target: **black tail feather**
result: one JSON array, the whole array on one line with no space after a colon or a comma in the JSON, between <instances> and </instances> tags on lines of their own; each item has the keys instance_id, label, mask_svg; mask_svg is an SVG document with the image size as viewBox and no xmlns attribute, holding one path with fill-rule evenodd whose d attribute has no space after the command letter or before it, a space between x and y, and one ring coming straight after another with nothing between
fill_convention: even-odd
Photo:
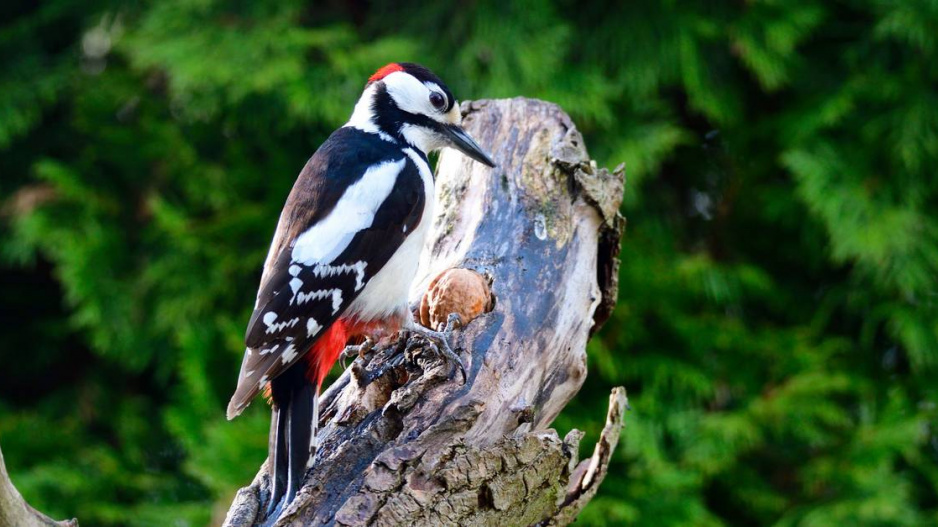
<instances>
[{"instance_id":1,"label":"black tail feather","mask_svg":"<svg viewBox=\"0 0 938 527\"><path fill-rule=\"evenodd\" d=\"M302 485L310 455L311 438L313 415L313 406L315 401L314 388L307 382L295 392L289 408L287 426L287 491L285 503L290 503L296 495Z\"/></svg>"},{"instance_id":2,"label":"black tail feather","mask_svg":"<svg viewBox=\"0 0 938 527\"><path fill-rule=\"evenodd\" d=\"M269 442L269 467L271 495L268 512L272 512L277 503L281 500L286 490L287 477L286 470L286 448L285 441L287 420L277 405L273 405L272 410L271 428Z\"/></svg>"},{"instance_id":3,"label":"black tail feather","mask_svg":"<svg viewBox=\"0 0 938 527\"><path fill-rule=\"evenodd\" d=\"M273 412L269 444L270 476L272 493L268 508L268 520L275 519L292 501L303 484L308 463L313 452L311 440L315 435L318 422L318 390L305 376L306 365L300 361L271 382L271 394L273 405Z\"/></svg>"}]
</instances>

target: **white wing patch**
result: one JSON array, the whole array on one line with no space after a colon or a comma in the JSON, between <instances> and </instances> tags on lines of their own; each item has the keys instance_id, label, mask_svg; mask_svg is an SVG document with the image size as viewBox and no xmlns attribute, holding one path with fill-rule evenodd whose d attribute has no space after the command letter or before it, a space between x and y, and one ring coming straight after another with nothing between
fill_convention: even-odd
<instances>
[{"instance_id":1,"label":"white wing patch","mask_svg":"<svg viewBox=\"0 0 938 527\"><path fill-rule=\"evenodd\" d=\"M278 316L274 311L266 312L263 318L263 322L267 326L266 333L273 333L281 331L289 327L295 326L299 321L299 317L283 322L276 322Z\"/></svg>"},{"instance_id":2,"label":"white wing patch","mask_svg":"<svg viewBox=\"0 0 938 527\"><path fill-rule=\"evenodd\" d=\"M291 303L295 300L296 305L302 305L309 301L322 299L332 297L332 303L333 313L337 312L341 306L343 298L341 289L336 288L314 291L309 293L305 293L301 291L297 292L293 299L291 299Z\"/></svg>"},{"instance_id":3,"label":"white wing patch","mask_svg":"<svg viewBox=\"0 0 938 527\"><path fill-rule=\"evenodd\" d=\"M367 169L360 179L346 189L342 196L327 216L304 232L297 238L291 253L292 261L309 266L317 264L329 264L348 247L353 238L358 232L371 226L377 211L390 194L399 175L405 166L406 157L395 161L384 162Z\"/></svg>"},{"instance_id":4,"label":"white wing patch","mask_svg":"<svg viewBox=\"0 0 938 527\"><path fill-rule=\"evenodd\" d=\"M281 356L282 364L287 364L289 363L298 356L295 345L291 343L286 347Z\"/></svg>"},{"instance_id":5,"label":"white wing patch","mask_svg":"<svg viewBox=\"0 0 938 527\"><path fill-rule=\"evenodd\" d=\"M309 317L307 321L307 336L311 337L317 334L321 331L322 327L313 317Z\"/></svg>"},{"instance_id":6,"label":"white wing patch","mask_svg":"<svg viewBox=\"0 0 938 527\"><path fill-rule=\"evenodd\" d=\"M410 287L413 282L424 246L426 237L433 215L433 177L428 165L411 147L403 150L417 167L424 186L425 203L419 222L388 261L367 283L364 291L349 305L348 312L363 320L371 320L383 318L395 313L406 312Z\"/></svg>"},{"instance_id":7,"label":"white wing patch","mask_svg":"<svg viewBox=\"0 0 938 527\"><path fill-rule=\"evenodd\" d=\"M293 293L290 303L300 305L312 300L322 299L331 296L333 301L333 312L337 311L341 305L343 297L341 289L324 289L306 293L300 291L304 283L298 276L302 269L299 265L290 265L289 274L294 277L289 283ZM368 263L364 261L359 261L352 264L341 264L337 265L323 264L317 264L311 268L311 273L318 278L326 278L341 274L354 272L356 279L355 291L360 290L364 285L365 269Z\"/></svg>"},{"instance_id":8,"label":"white wing patch","mask_svg":"<svg viewBox=\"0 0 938 527\"><path fill-rule=\"evenodd\" d=\"M259 351L259 355L263 355L270 354L274 352L279 348L280 344L278 343L269 348L263 348Z\"/></svg>"},{"instance_id":9,"label":"white wing patch","mask_svg":"<svg viewBox=\"0 0 938 527\"><path fill-rule=\"evenodd\" d=\"M358 291L363 287L365 270L367 266L367 262L363 261L359 261L352 264L342 264L338 265L320 264L316 265L312 270L314 276L321 277L330 277L338 274L356 272L356 285L355 290Z\"/></svg>"}]
</instances>

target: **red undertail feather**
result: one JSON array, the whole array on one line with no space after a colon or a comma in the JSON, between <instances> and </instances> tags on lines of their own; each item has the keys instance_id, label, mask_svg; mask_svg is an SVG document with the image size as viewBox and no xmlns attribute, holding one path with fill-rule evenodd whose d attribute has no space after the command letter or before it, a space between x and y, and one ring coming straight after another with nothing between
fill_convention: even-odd
<instances>
[{"instance_id":1,"label":"red undertail feather","mask_svg":"<svg viewBox=\"0 0 938 527\"><path fill-rule=\"evenodd\" d=\"M369 78L369 82L373 82L381 80L392 73L402 71L405 69L398 63L391 63L386 65L381 68Z\"/></svg>"},{"instance_id":2,"label":"red undertail feather","mask_svg":"<svg viewBox=\"0 0 938 527\"><path fill-rule=\"evenodd\" d=\"M306 374L306 378L319 389L323 381L348 343L360 342L366 335L375 338L390 335L399 330L403 323L403 317L393 316L383 319L366 322L360 321L354 318L342 318L334 322L325 332L321 334L304 357L308 367Z\"/></svg>"},{"instance_id":3,"label":"red undertail feather","mask_svg":"<svg viewBox=\"0 0 938 527\"><path fill-rule=\"evenodd\" d=\"M343 350L350 336L350 326L343 318L334 322L316 341L304 357L308 365L306 378L317 387L317 392L325 378Z\"/></svg>"}]
</instances>

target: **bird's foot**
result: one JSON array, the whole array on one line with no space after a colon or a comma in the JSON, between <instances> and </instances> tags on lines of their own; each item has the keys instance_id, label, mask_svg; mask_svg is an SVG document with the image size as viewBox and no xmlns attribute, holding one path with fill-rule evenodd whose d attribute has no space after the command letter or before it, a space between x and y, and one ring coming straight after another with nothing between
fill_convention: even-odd
<instances>
[{"instance_id":1,"label":"bird's foot","mask_svg":"<svg viewBox=\"0 0 938 527\"><path fill-rule=\"evenodd\" d=\"M461 359L449 344L449 340L454 330L460 323L459 315L452 313L448 316L446 326L440 331L435 331L425 327L415 322L411 323L405 330L424 339L428 344L428 348L434 353L459 367L464 383L468 380L464 365Z\"/></svg>"},{"instance_id":2,"label":"bird's foot","mask_svg":"<svg viewBox=\"0 0 938 527\"><path fill-rule=\"evenodd\" d=\"M346 369L346 361L349 359L362 358L375 348L375 342L370 338L366 338L361 344L346 346L339 356L343 369Z\"/></svg>"},{"instance_id":3,"label":"bird's foot","mask_svg":"<svg viewBox=\"0 0 938 527\"><path fill-rule=\"evenodd\" d=\"M403 366L407 360L407 341L403 339L394 341L384 346L383 340L372 344L374 355L367 361L357 361L352 363L349 368L350 375L355 379L359 386L366 386Z\"/></svg>"}]
</instances>

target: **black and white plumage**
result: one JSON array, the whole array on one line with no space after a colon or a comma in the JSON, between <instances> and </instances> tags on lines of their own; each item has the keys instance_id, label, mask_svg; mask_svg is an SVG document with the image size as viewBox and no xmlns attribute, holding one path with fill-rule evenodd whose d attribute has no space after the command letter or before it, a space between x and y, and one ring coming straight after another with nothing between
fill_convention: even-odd
<instances>
[{"instance_id":1,"label":"black and white plumage","mask_svg":"<svg viewBox=\"0 0 938 527\"><path fill-rule=\"evenodd\" d=\"M350 127L342 127L330 137L304 167L286 204L264 270L255 310L249 322L245 338L247 347L238 388L229 408L229 416L234 417L272 379L295 362L320 334L342 315L368 286L369 294L376 288L372 280L419 225L426 226L423 216L431 211L427 195L432 199L432 182L425 156L410 147L403 149L372 134ZM399 298L384 303L385 293L368 303L369 296L358 302L355 310L363 321L388 316Z\"/></svg>"},{"instance_id":2,"label":"black and white plumage","mask_svg":"<svg viewBox=\"0 0 938 527\"><path fill-rule=\"evenodd\" d=\"M245 336L246 348L237 387L227 409L229 420L239 414L259 392L269 387L273 412L270 443L270 460L273 494L268 512L274 513L293 500L314 450L320 384L350 337L374 331L397 329L403 323L412 323L406 304L433 211L433 176L425 153L449 145L490 166L495 165L460 127L461 116L453 95L435 75L417 64L386 65L371 77L347 124L332 134L306 163L285 203L264 268L257 299Z\"/></svg>"}]
</instances>

